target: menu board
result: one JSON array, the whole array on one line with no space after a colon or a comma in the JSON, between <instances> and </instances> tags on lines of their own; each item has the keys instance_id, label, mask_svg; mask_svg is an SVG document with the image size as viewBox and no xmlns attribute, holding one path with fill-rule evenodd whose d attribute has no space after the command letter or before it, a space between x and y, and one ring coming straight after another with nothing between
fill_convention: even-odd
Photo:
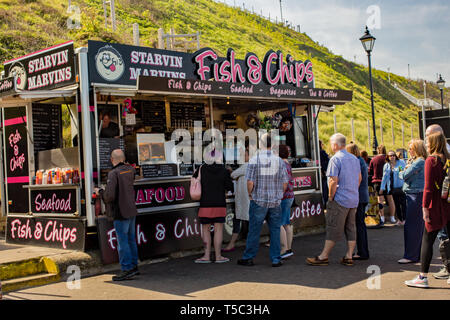
<instances>
[{"instance_id":1,"label":"menu board","mask_svg":"<svg viewBox=\"0 0 450 320\"><path fill-rule=\"evenodd\" d=\"M156 164L152 165L143 165L141 166L142 172L144 178L163 177L173 176L177 176L177 165L175 164Z\"/></svg>"},{"instance_id":2,"label":"menu board","mask_svg":"<svg viewBox=\"0 0 450 320\"><path fill-rule=\"evenodd\" d=\"M100 165L100 169L110 169L113 167L110 158L112 151L116 149L120 149L125 150L124 144L124 140L123 139L115 138L99 138L99 153Z\"/></svg>"},{"instance_id":3,"label":"menu board","mask_svg":"<svg viewBox=\"0 0 450 320\"><path fill-rule=\"evenodd\" d=\"M171 121L171 125L176 128L183 127L183 128L187 127L192 126L194 121L202 121L202 126L206 128L205 109L204 104L198 103L197 104L191 103L170 103Z\"/></svg>"},{"instance_id":4,"label":"menu board","mask_svg":"<svg viewBox=\"0 0 450 320\"><path fill-rule=\"evenodd\" d=\"M62 147L62 114L61 105L47 104L33 104L32 107L33 131L34 151L37 152L45 150L50 150L60 148Z\"/></svg>"},{"instance_id":5,"label":"menu board","mask_svg":"<svg viewBox=\"0 0 450 320\"><path fill-rule=\"evenodd\" d=\"M165 104L163 101L162 101L142 101L142 119L144 126L152 126L152 132L165 132L166 128Z\"/></svg>"}]
</instances>

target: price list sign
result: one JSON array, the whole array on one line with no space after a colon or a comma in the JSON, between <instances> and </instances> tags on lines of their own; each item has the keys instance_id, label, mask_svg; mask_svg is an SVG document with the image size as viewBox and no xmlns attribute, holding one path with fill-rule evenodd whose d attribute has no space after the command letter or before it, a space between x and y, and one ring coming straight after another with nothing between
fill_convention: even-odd
<instances>
[{"instance_id":1,"label":"price list sign","mask_svg":"<svg viewBox=\"0 0 450 320\"><path fill-rule=\"evenodd\" d=\"M152 132L164 132L166 128L165 129L166 124L165 107L164 102L160 101L142 101L142 119L145 126L152 126Z\"/></svg>"},{"instance_id":2,"label":"price list sign","mask_svg":"<svg viewBox=\"0 0 450 320\"><path fill-rule=\"evenodd\" d=\"M45 150L57 149L62 147L62 114L61 105L45 104L32 104L33 128L34 151L37 152Z\"/></svg>"}]
</instances>

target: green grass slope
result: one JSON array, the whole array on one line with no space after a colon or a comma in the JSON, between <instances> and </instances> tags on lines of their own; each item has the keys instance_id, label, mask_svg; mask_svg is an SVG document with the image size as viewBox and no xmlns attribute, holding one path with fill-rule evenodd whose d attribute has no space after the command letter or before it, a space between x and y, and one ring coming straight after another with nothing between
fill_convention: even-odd
<instances>
[{"instance_id":1,"label":"green grass slope","mask_svg":"<svg viewBox=\"0 0 450 320\"><path fill-rule=\"evenodd\" d=\"M157 30L162 27L167 32L172 26L176 33L190 33L201 32L201 47L212 46L219 54L224 55L229 47L235 48L239 58L243 58L247 52L255 52L261 59L268 49L280 50L292 55L297 59L311 59L316 80L315 87L353 90L353 101L345 106L336 106L337 129L351 139L351 117L355 121L355 139L362 149L371 149L368 139L367 120L371 120L370 93L368 86L368 71L366 67L348 61L332 53L326 48L319 45L304 33L299 33L250 13L208 0L116 0L117 31L112 33L111 27L105 28L102 0L72 0L72 5L79 6L81 14L81 29L69 29L67 23L69 18L75 19L74 12L67 12L68 0L0 0L0 57L2 61L69 40L74 40L76 47L86 45L88 39L132 44L132 23L138 23L140 28L141 46L157 46ZM389 148L402 147L401 125L405 126L405 144L411 137L411 123L413 127L413 136L418 138L417 108L395 90L388 82L388 73L374 69L374 81L376 120L378 142L382 143L379 125L380 118L383 122L383 142ZM391 73L391 79L416 97L423 97L423 82L409 80ZM319 117L320 138L326 142L334 132L333 113L321 113ZM427 90L428 96L440 101L439 90L435 84L428 84ZM394 121L395 146L392 140L391 127L391 120Z\"/></svg>"}]
</instances>

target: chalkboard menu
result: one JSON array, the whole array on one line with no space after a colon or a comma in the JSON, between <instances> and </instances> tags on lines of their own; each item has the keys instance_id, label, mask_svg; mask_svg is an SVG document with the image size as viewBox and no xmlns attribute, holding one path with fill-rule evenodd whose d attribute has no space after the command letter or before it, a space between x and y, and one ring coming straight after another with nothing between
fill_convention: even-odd
<instances>
[{"instance_id":1,"label":"chalkboard menu","mask_svg":"<svg viewBox=\"0 0 450 320\"><path fill-rule=\"evenodd\" d=\"M194 173L201 165L200 163L192 164L184 163L180 163L179 166L180 173L178 174L181 176L190 176L194 174Z\"/></svg>"},{"instance_id":2,"label":"chalkboard menu","mask_svg":"<svg viewBox=\"0 0 450 320\"><path fill-rule=\"evenodd\" d=\"M152 126L152 132L165 132L166 128L165 104L163 101L162 101L142 101L142 119L144 126Z\"/></svg>"},{"instance_id":3,"label":"chalkboard menu","mask_svg":"<svg viewBox=\"0 0 450 320\"><path fill-rule=\"evenodd\" d=\"M116 149L120 149L125 150L124 145L124 141L123 139L115 138L99 138L99 151L100 165L100 169L110 169L113 167L112 164L110 160L111 152Z\"/></svg>"},{"instance_id":4,"label":"chalkboard menu","mask_svg":"<svg viewBox=\"0 0 450 320\"><path fill-rule=\"evenodd\" d=\"M177 165L175 164L157 164L153 165L142 165L141 167L142 173L144 178L163 177L173 176L177 176Z\"/></svg>"},{"instance_id":5,"label":"chalkboard menu","mask_svg":"<svg viewBox=\"0 0 450 320\"><path fill-rule=\"evenodd\" d=\"M193 125L193 121L202 121L202 126L206 128L205 109L204 104L198 103L197 104L191 103L170 103L171 121L171 125L174 127L185 127ZM190 121L191 123L186 124L186 121Z\"/></svg>"},{"instance_id":6,"label":"chalkboard menu","mask_svg":"<svg viewBox=\"0 0 450 320\"><path fill-rule=\"evenodd\" d=\"M34 151L37 152L45 150L57 149L62 147L62 114L61 105L45 104L32 104L33 131Z\"/></svg>"}]
</instances>

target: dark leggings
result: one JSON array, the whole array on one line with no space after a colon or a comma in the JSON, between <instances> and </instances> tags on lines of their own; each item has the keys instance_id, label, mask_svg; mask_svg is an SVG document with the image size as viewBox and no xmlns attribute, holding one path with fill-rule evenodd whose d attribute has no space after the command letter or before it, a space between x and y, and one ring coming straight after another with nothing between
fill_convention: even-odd
<instances>
[{"instance_id":1,"label":"dark leggings","mask_svg":"<svg viewBox=\"0 0 450 320\"><path fill-rule=\"evenodd\" d=\"M423 234L421 252L421 272L424 273L428 273L431 262L433 255L433 246L437 236L440 231L441 230L436 230L431 232L427 232L426 227ZM447 234L450 229L450 221L449 221L446 226L447 232Z\"/></svg>"},{"instance_id":2,"label":"dark leggings","mask_svg":"<svg viewBox=\"0 0 450 320\"><path fill-rule=\"evenodd\" d=\"M395 205L397 218L401 221L405 221L406 215L406 196L404 192L400 191L393 193L393 198Z\"/></svg>"}]
</instances>

